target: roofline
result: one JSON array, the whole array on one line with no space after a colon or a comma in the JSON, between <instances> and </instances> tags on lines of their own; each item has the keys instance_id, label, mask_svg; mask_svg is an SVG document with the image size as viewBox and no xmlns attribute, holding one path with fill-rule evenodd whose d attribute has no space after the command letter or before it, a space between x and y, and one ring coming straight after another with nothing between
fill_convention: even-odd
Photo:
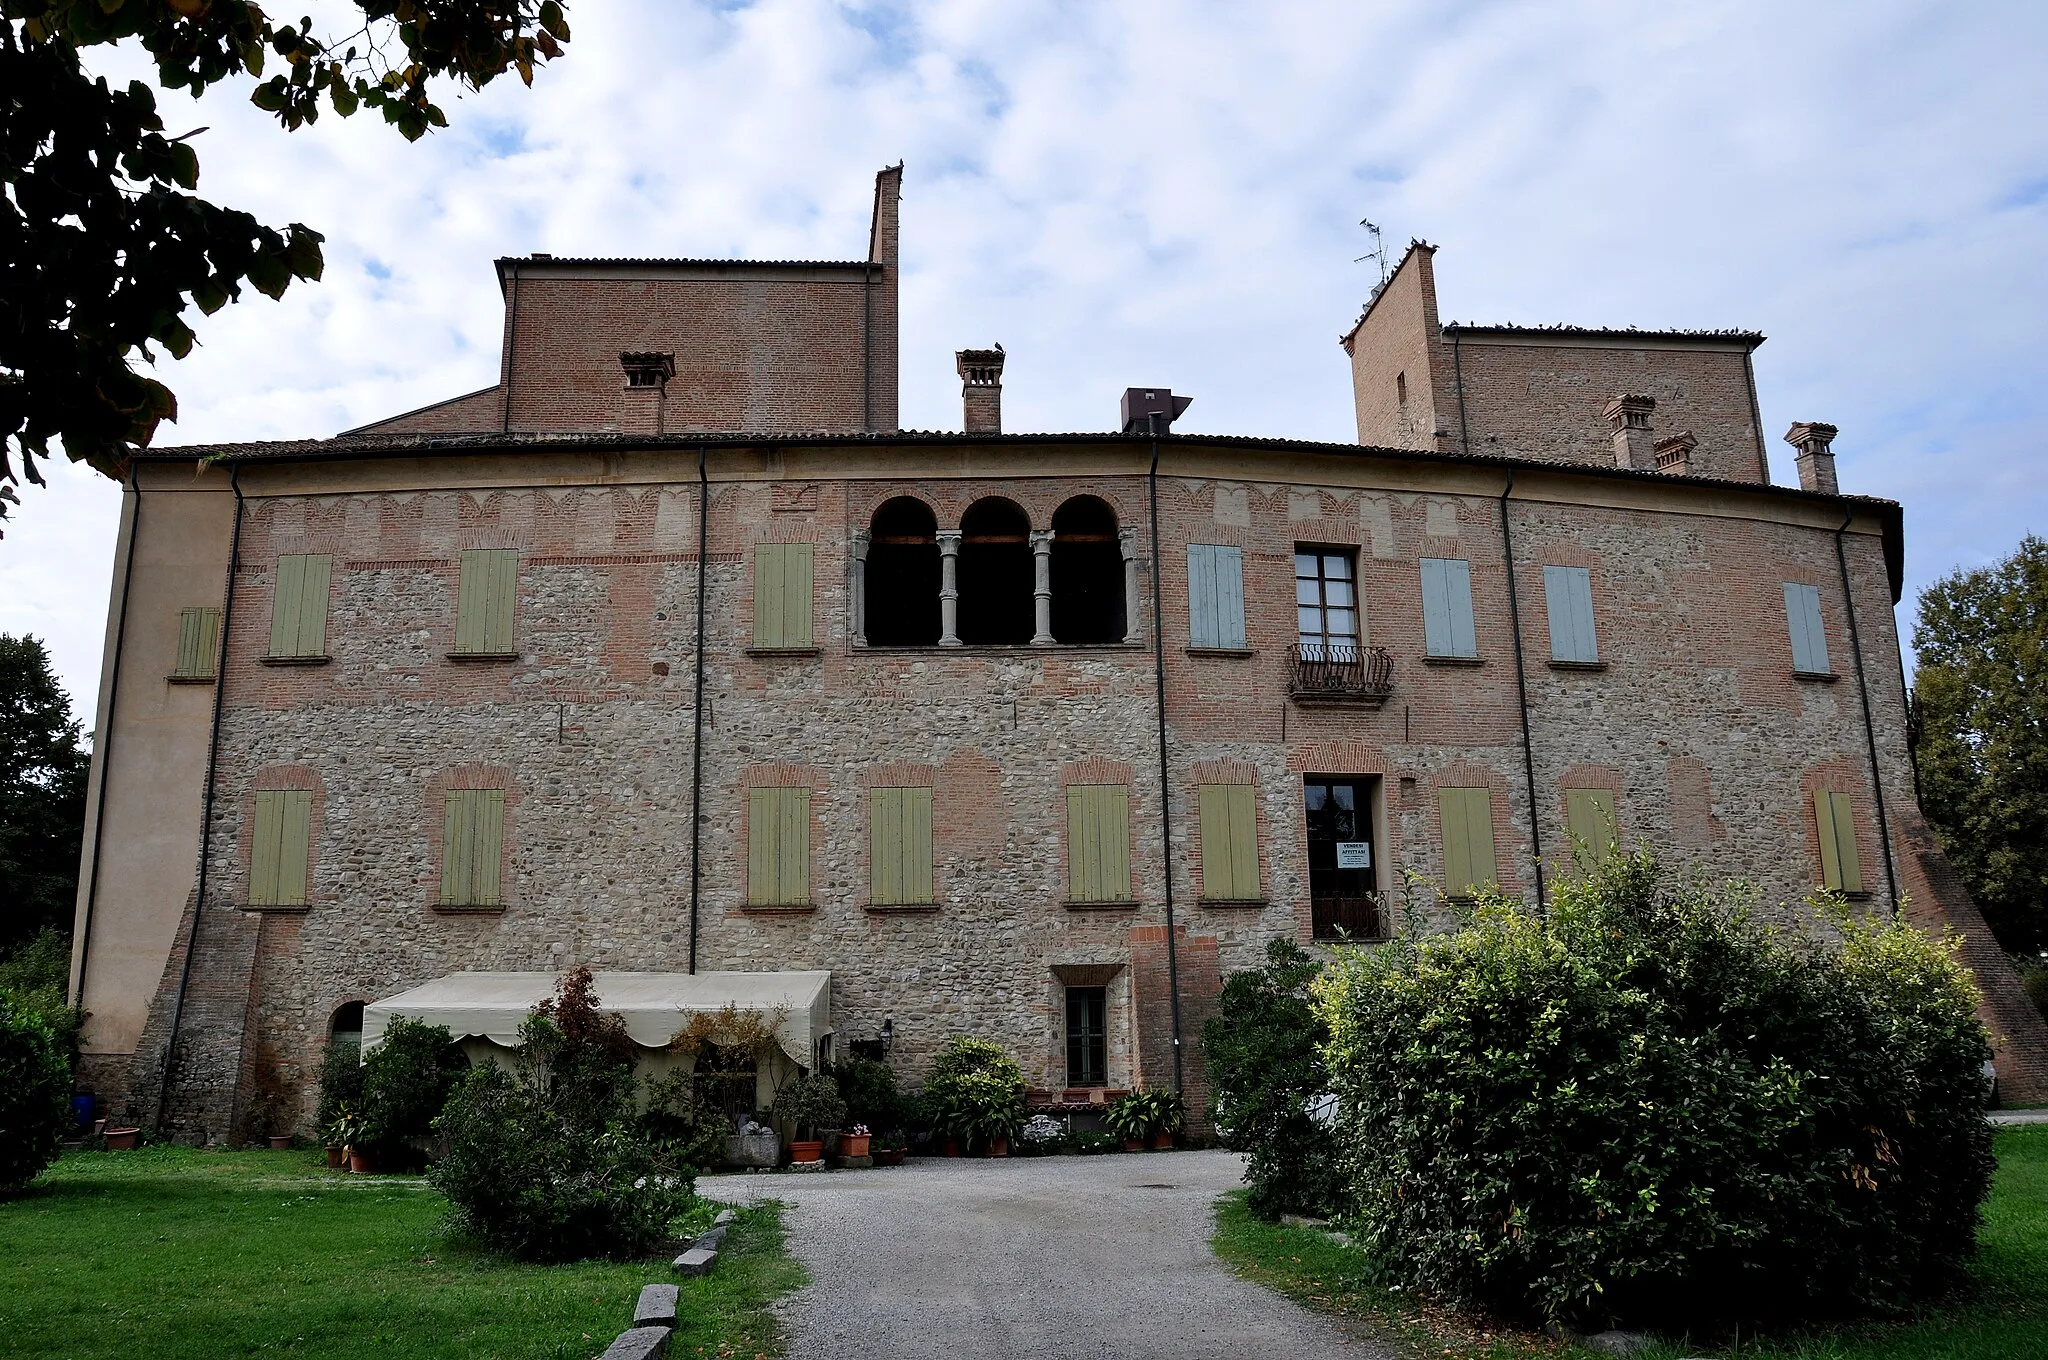
<instances>
[{"instance_id":1,"label":"roofline","mask_svg":"<svg viewBox=\"0 0 2048 1360\"><path fill-rule=\"evenodd\" d=\"M1570 325L1538 326L1511 324L1484 325L1450 322L1440 328L1445 337L1459 336L1463 337L1496 335L1536 338L1554 337L1561 339L1579 338L1730 346L1739 345L1748 353L1764 343L1766 337L1760 332L1736 329L1726 330L1681 329L1669 330L1649 330L1630 327L1619 328L1585 327Z\"/></svg>"},{"instance_id":2,"label":"roofline","mask_svg":"<svg viewBox=\"0 0 2048 1360\"><path fill-rule=\"evenodd\" d=\"M1421 251L1433 256L1438 247L1420 238L1412 238L1402 258L1375 289L1353 326L1339 338L1339 344L1348 347L1393 283L1414 256Z\"/></svg>"},{"instance_id":3,"label":"roofline","mask_svg":"<svg viewBox=\"0 0 2048 1360\"><path fill-rule=\"evenodd\" d=\"M377 426L420 414L498 390L500 384L494 383L486 387L448 398L395 414L338 433L336 438L344 438L372 430Z\"/></svg>"}]
</instances>

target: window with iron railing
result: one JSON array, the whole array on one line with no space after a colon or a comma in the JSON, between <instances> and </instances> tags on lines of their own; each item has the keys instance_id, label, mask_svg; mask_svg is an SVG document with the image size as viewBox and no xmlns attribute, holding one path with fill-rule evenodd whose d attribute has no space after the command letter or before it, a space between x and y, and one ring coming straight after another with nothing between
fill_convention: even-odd
<instances>
[{"instance_id":1,"label":"window with iron railing","mask_svg":"<svg viewBox=\"0 0 2048 1360\"><path fill-rule=\"evenodd\" d=\"M1349 550L1296 548L1295 567L1299 637L1298 654L1305 660L1356 660L1361 637L1355 553Z\"/></svg>"}]
</instances>

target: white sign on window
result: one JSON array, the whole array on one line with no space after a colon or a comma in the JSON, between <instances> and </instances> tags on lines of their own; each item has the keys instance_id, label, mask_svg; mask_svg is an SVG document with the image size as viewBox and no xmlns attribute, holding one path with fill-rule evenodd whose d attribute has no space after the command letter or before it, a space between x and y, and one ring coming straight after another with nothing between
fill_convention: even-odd
<instances>
[{"instance_id":1,"label":"white sign on window","mask_svg":"<svg viewBox=\"0 0 2048 1360\"><path fill-rule=\"evenodd\" d=\"M1372 868L1371 853L1371 844L1367 842L1340 842L1336 844L1337 869L1368 869Z\"/></svg>"}]
</instances>

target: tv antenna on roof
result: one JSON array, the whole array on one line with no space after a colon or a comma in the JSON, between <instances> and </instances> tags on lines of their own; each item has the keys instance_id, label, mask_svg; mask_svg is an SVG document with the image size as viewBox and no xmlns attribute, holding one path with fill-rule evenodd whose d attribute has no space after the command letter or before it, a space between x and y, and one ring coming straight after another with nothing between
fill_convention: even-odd
<instances>
[{"instance_id":1,"label":"tv antenna on roof","mask_svg":"<svg viewBox=\"0 0 2048 1360\"><path fill-rule=\"evenodd\" d=\"M1369 219L1361 219L1360 224L1370 235L1372 241L1373 249L1366 254L1356 258L1353 262L1362 262L1372 260L1378 262L1380 277L1375 292L1384 287L1387 280L1386 254L1382 238L1381 228Z\"/></svg>"}]
</instances>

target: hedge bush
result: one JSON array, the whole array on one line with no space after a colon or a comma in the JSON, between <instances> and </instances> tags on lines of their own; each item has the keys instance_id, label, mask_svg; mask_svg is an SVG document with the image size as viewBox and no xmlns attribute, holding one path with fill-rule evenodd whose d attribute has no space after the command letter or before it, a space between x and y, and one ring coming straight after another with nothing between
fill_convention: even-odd
<instances>
[{"instance_id":1,"label":"hedge bush","mask_svg":"<svg viewBox=\"0 0 2048 1360\"><path fill-rule=\"evenodd\" d=\"M368 1124L367 1138L380 1162L415 1162L421 1154L420 1144L431 1136L435 1122L469 1064L446 1026L430 1026L411 1018L395 1017L362 1062L360 1114Z\"/></svg>"},{"instance_id":2,"label":"hedge bush","mask_svg":"<svg viewBox=\"0 0 2048 1360\"><path fill-rule=\"evenodd\" d=\"M0 988L0 1192L20 1189L58 1157L61 1140L71 1124L71 1073L64 1042L38 1007L11 990Z\"/></svg>"},{"instance_id":3,"label":"hedge bush","mask_svg":"<svg viewBox=\"0 0 2048 1360\"><path fill-rule=\"evenodd\" d=\"M968 1148L984 1146L996 1139L1013 1137L1025 1122L1024 1096L1026 1085L1020 1067L999 1045L983 1040L955 1036L940 1050L922 1091L921 1109L937 1135L957 1137Z\"/></svg>"},{"instance_id":4,"label":"hedge bush","mask_svg":"<svg viewBox=\"0 0 2048 1360\"><path fill-rule=\"evenodd\" d=\"M1952 941L1932 940L1909 925L1858 917L1833 902L1831 935L1768 929L1750 918L1748 890L1668 883L1649 856L1615 859L1588 879L1559 885L1547 917L1503 897L1484 900L1464 927L1434 938L1403 937L1374 950L1342 949L1316 986L1347 1177L1344 1203L1384 1269L1401 1282L1491 1310L1589 1324L1812 1316L1902 1309L1949 1286L1970 1254L1992 1167L1982 1066L1990 1051Z\"/></svg>"},{"instance_id":5,"label":"hedge bush","mask_svg":"<svg viewBox=\"0 0 2048 1360\"><path fill-rule=\"evenodd\" d=\"M1210 1115L1225 1146L1247 1153L1248 1206L1268 1219L1287 1212L1324 1218L1339 1209L1339 1170L1330 1129L1311 1115L1312 1105L1330 1089L1321 1049L1328 1032L1311 999L1309 986L1322 969L1320 959L1289 939L1269 941L1265 967L1232 974L1225 983L1216 1014L1204 1025L1202 1044L1213 1095Z\"/></svg>"}]
</instances>

